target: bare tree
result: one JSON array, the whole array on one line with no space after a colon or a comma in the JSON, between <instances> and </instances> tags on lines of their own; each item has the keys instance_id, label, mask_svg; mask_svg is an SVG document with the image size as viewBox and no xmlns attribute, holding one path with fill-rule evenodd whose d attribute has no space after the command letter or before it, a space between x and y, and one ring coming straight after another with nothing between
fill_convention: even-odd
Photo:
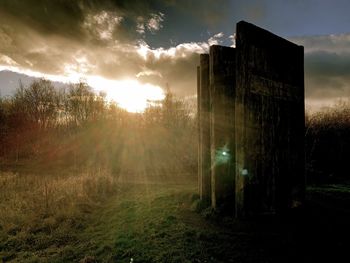
<instances>
[{"instance_id":1,"label":"bare tree","mask_svg":"<svg viewBox=\"0 0 350 263\"><path fill-rule=\"evenodd\" d=\"M21 85L17 91L14 97L14 105L17 111L21 112L24 116L23 117L37 126L40 130L44 130L53 125L57 122L58 108L59 103L57 93L54 88L51 82L45 79L41 79L31 83L29 87L25 88Z\"/></svg>"},{"instance_id":2,"label":"bare tree","mask_svg":"<svg viewBox=\"0 0 350 263\"><path fill-rule=\"evenodd\" d=\"M101 118L104 116L105 106L105 102L104 97L93 92L87 84L83 82L79 82L79 83L71 85L67 96L66 106L66 110L72 122L77 126L81 125L90 121L96 120Z\"/></svg>"}]
</instances>

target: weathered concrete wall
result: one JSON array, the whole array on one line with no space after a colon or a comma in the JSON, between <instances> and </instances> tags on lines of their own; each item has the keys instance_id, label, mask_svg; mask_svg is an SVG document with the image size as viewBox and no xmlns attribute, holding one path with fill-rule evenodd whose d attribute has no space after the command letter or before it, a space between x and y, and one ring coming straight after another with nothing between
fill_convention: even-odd
<instances>
[{"instance_id":1,"label":"weathered concrete wall","mask_svg":"<svg viewBox=\"0 0 350 263\"><path fill-rule=\"evenodd\" d=\"M199 109L199 156L199 174L200 172L199 181L199 189L200 197L202 201L209 204L211 199L211 171L210 142L210 115L209 92L209 54L200 54L199 81L198 105Z\"/></svg>"},{"instance_id":2,"label":"weathered concrete wall","mask_svg":"<svg viewBox=\"0 0 350 263\"><path fill-rule=\"evenodd\" d=\"M294 44L267 31L245 22L241 22L237 25L236 38L236 48L217 46L211 46L208 54L200 55L200 66L197 73L198 89L199 137L199 188L201 199L209 203L215 208L227 208L239 217L270 213L284 213L290 208L300 205L304 198L305 183L304 162L304 86L303 47Z\"/></svg>"},{"instance_id":3,"label":"weathered concrete wall","mask_svg":"<svg viewBox=\"0 0 350 263\"><path fill-rule=\"evenodd\" d=\"M235 145L234 141L235 137L234 118L235 75L235 63L236 65L235 49L221 46L211 46L209 54L210 103L211 107L210 144L211 142L211 190L212 206L215 208L222 206L230 206L232 211L234 211L235 169Z\"/></svg>"},{"instance_id":4,"label":"weathered concrete wall","mask_svg":"<svg viewBox=\"0 0 350 263\"><path fill-rule=\"evenodd\" d=\"M201 101L200 79L200 66L197 66L197 119L198 141L198 187L198 191L201 197L202 171L202 159L201 155L202 151L201 140L201 109L200 105Z\"/></svg>"},{"instance_id":5,"label":"weathered concrete wall","mask_svg":"<svg viewBox=\"0 0 350 263\"><path fill-rule=\"evenodd\" d=\"M304 183L304 85L303 47L298 46L271 33L246 22L237 23L236 40L237 63L236 72L236 98L235 102L236 138L236 212L238 216L275 212L282 213L289 208L298 204L303 199Z\"/></svg>"}]
</instances>

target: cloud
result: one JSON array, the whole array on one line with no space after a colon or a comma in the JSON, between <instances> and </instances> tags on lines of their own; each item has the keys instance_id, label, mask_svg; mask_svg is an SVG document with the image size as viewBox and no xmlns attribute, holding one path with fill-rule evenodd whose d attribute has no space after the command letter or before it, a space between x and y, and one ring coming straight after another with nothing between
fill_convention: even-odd
<instances>
[{"instance_id":1,"label":"cloud","mask_svg":"<svg viewBox=\"0 0 350 263\"><path fill-rule=\"evenodd\" d=\"M142 35L145 34L146 28L144 21L144 18L140 16L140 17L137 18L136 32Z\"/></svg>"},{"instance_id":2,"label":"cloud","mask_svg":"<svg viewBox=\"0 0 350 263\"><path fill-rule=\"evenodd\" d=\"M198 54L207 52L210 45L225 43L234 46L234 35L225 31L217 31L213 29L228 17L229 12L225 1L199 0L190 1L180 0L154 0L146 1L130 0L106 1L88 0L28 0L24 1L2 0L0 4L0 68L10 68L32 74L39 72L52 76L63 76L77 79L85 75L98 76L114 80L135 78L142 83L150 83L164 87L168 84L173 91L182 95L193 95L196 90L196 67L198 63ZM305 73L306 93L307 99L329 99L350 96L350 34L299 37L291 38L292 41L305 46ZM245 11L258 19L263 13L265 6L257 6ZM207 34L208 30L217 34ZM200 32L198 28L205 29Z\"/></svg>"},{"instance_id":3,"label":"cloud","mask_svg":"<svg viewBox=\"0 0 350 263\"><path fill-rule=\"evenodd\" d=\"M10 49L11 46L13 41L12 40L12 39L6 31L7 31L5 26L4 28L0 28L0 51L4 51L3 52L9 49Z\"/></svg>"},{"instance_id":4,"label":"cloud","mask_svg":"<svg viewBox=\"0 0 350 263\"><path fill-rule=\"evenodd\" d=\"M140 41L138 44L137 51L140 56L146 61L150 61L162 59L170 59L185 58L194 53L198 54L208 52L210 43L212 38L211 38L206 42L197 42L183 43L178 45L174 47L167 48L161 48L163 47L152 49L145 41Z\"/></svg>"},{"instance_id":5,"label":"cloud","mask_svg":"<svg viewBox=\"0 0 350 263\"><path fill-rule=\"evenodd\" d=\"M16 66L18 65L14 60L9 57L5 55L0 55L0 64L3 64L11 66Z\"/></svg>"},{"instance_id":6,"label":"cloud","mask_svg":"<svg viewBox=\"0 0 350 263\"><path fill-rule=\"evenodd\" d=\"M162 24L165 18L165 15L161 12L157 12L159 13L152 13L150 14L150 18L147 20L145 17L139 16L136 21L137 22L136 27L136 32L140 34L140 35L144 35L146 32L150 32L152 34L156 34L159 30L163 28L163 26Z\"/></svg>"},{"instance_id":7,"label":"cloud","mask_svg":"<svg viewBox=\"0 0 350 263\"><path fill-rule=\"evenodd\" d=\"M148 21L147 26L148 30L152 33L154 33L158 31L163 27L161 23L164 21L164 14L160 12L157 14L151 14L151 18Z\"/></svg>"},{"instance_id":8,"label":"cloud","mask_svg":"<svg viewBox=\"0 0 350 263\"><path fill-rule=\"evenodd\" d=\"M350 97L350 34L341 34L337 35L329 35L292 38L292 41L304 46L305 52L304 61L305 59L305 75L306 97L312 100L333 100Z\"/></svg>"},{"instance_id":9,"label":"cloud","mask_svg":"<svg viewBox=\"0 0 350 263\"><path fill-rule=\"evenodd\" d=\"M231 47L235 48L236 46L236 33L234 33L234 34L229 36L230 41L231 43L230 47Z\"/></svg>"},{"instance_id":10,"label":"cloud","mask_svg":"<svg viewBox=\"0 0 350 263\"><path fill-rule=\"evenodd\" d=\"M202 24L210 29L219 24L223 21L230 17L230 8L231 4L230 1L222 0L194 0L190 1L186 0L164 0L164 6L168 8L175 7L179 15L179 13L192 17L196 21L200 21Z\"/></svg>"},{"instance_id":11,"label":"cloud","mask_svg":"<svg viewBox=\"0 0 350 263\"><path fill-rule=\"evenodd\" d=\"M209 40L179 41L176 37L182 24L178 22L180 18L184 24L191 25L196 19L205 25L211 26L218 23L225 17L227 12L220 1L204 0L206 1L162 0L139 1L135 0L107 0L103 1L89 0L29 0L23 1L1 0L0 5L0 65L2 69L11 69L37 76L41 74L55 78L54 76L62 76L66 78L77 79L85 75L98 76L113 80L135 78L144 83L148 82L165 87L167 82L175 93L182 94L195 94L196 81L195 72L198 61L198 53L207 52L210 43L220 43L224 33L208 36ZM169 41L169 45L157 44L157 39L168 39L168 32L172 32L174 41Z\"/></svg>"},{"instance_id":12,"label":"cloud","mask_svg":"<svg viewBox=\"0 0 350 263\"><path fill-rule=\"evenodd\" d=\"M163 78L162 74L158 71L154 70L150 70L146 68L144 68L142 72L141 70L140 72L136 74L137 79L138 78L146 76L156 76L160 78Z\"/></svg>"},{"instance_id":13,"label":"cloud","mask_svg":"<svg viewBox=\"0 0 350 263\"><path fill-rule=\"evenodd\" d=\"M0 35L1 47L0 54L2 69L6 68L29 74L33 76L39 76L41 72L51 79L58 80L55 76L61 76L67 79L78 80L87 76L99 76L112 80L137 78L140 82L153 84L164 87L168 84L175 93L182 95L190 95L196 92L196 66L198 62L198 54L207 52L209 48L209 42L219 42L223 36L223 32L210 37L208 41L183 43L173 46L152 48L143 37L134 39L126 38L117 33L123 33L122 26L128 19L124 12L108 11L90 11L85 14L80 25L81 35L85 36L80 40L60 34L44 34L24 22L20 19L11 21L11 25L7 24L0 24ZM160 13L156 16L151 13L149 19L143 20L145 24L145 30L149 30L146 24L151 25L152 30L160 30L164 15Z\"/></svg>"},{"instance_id":14,"label":"cloud","mask_svg":"<svg viewBox=\"0 0 350 263\"><path fill-rule=\"evenodd\" d=\"M215 36L210 37L208 41L209 45L218 45L222 43L222 38L224 37L224 33L222 32L219 33L214 35Z\"/></svg>"},{"instance_id":15,"label":"cloud","mask_svg":"<svg viewBox=\"0 0 350 263\"><path fill-rule=\"evenodd\" d=\"M339 53L324 51L316 51L314 52L306 53L305 58L305 65L307 93L305 94L309 97L318 98L329 98L350 97L350 52L343 52Z\"/></svg>"},{"instance_id":16,"label":"cloud","mask_svg":"<svg viewBox=\"0 0 350 263\"><path fill-rule=\"evenodd\" d=\"M137 48L137 53L143 61L138 63L144 64L141 75L139 72L137 75L139 79L145 82L151 82L164 87L168 85L172 91L179 95L186 96L194 94L196 91L196 69L199 59L198 54L208 52L209 48L209 43L208 42L195 42L183 43L173 47L167 48L157 48L153 49L144 42L140 42Z\"/></svg>"},{"instance_id":17,"label":"cloud","mask_svg":"<svg viewBox=\"0 0 350 263\"><path fill-rule=\"evenodd\" d=\"M117 26L119 26L123 20L123 16L118 16L116 13L104 11L94 14L89 14L85 17L84 22L82 27L89 33L102 40L112 40L113 38L113 34Z\"/></svg>"},{"instance_id":18,"label":"cloud","mask_svg":"<svg viewBox=\"0 0 350 263\"><path fill-rule=\"evenodd\" d=\"M307 53L319 51L336 52L338 53L343 52L349 52L350 50L350 34L330 34L332 35L311 36L301 37L297 37L291 38L292 41L304 46L305 48L305 52Z\"/></svg>"}]
</instances>

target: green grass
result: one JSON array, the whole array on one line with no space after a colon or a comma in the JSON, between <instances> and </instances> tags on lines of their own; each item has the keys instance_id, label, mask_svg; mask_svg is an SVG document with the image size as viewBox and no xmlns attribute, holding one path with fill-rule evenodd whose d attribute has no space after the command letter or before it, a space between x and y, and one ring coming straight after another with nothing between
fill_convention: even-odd
<instances>
[{"instance_id":1,"label":"green grass","mask_svg":"<svg viewBox=\"0 0 350 263\"><path fill-rule=\"evenodd\" d=\"M4 261L23 262L155 262L238 262L258 262L260 258L272 258L272 248L278 244L279 237L277 233L271 230L271 225L264 224L266 228L252 224L237 222L229 218L220 218L206 210L202 215L195 211L196 197L196 190L194 186L156 184L152 185L122 185L117 193L101 206L97 206L88 214L81 212L82 217L77 219L69 225L59 224L57 228L53 230L47 229L24 235L23 240L20 233L6 234L2 233L0 241L0 254ZM270 242L260 242L261 238Z\"/></svg>"},{"instance_id":2,"label":"green grass","mask_svg":"<svg viewBox=\"0 0 350 263\"><path fill-rule=\"evenodd\" d=\"M253 224L245 224L229 218L220 218L212 214L210 218L206 218L202 215L194 211L193 207L196 197L196 189L190 186L162 185L133 185L105 207L101 212L96 214L93 220L95 224L88 227L81 236L81 240L86 240L79 245L77 257L89 256L100 262L227 262L258 262L260 258L274 259L268 255L277 244L280 236L265 224L265 229ZM261 242L260 238L268 240L270 242Z\"/></svg>"},{"instance_id":3,"label":"green grass","mask_svg":"<svg viewBox=\"0 0 350 263\"><path fill-rule=\"evenodd\" d=\"M37 228L4 230L0 228L0 258L5 262L141 262L285 262L292 259L296 262L319 262L315 259L327 259L327 255L338 255L347 241L344 229L349 217L339 217L328 199L322 199L335 189L341 187L336 193L349 192L345 186L331 186L324 188L309 188L308 199L313 198L326 207L310 206L307 213L300 218L292 218L287 222L282 223L272 219L262 220L238 221L228 217L222 217L209 210L197 211L198 203L196 188L193 184L186 185L162 184L124 184L118 186L118 191L102 202L79 207L79 213L74 213L75 217L64 218L50 217L40 221ZM334 240L342 241L339 246ZM345 222L340 224L339 218ZM327 214L323 213L327 207Z\"/></svg>"},{"instance_id":4,"label":"green grass","mask_svg":"<svg viewBox=\"0 0 350 263\"><path fill-rule=\"evenodd\" d=\"M194 242L197 234L195 230L183 220L185 211L195 214L188 209L195 191L192 187L156 185L129 185L123 187L119 195L94 216L93 220L95 223L87 228L81 236L81 240L86 240L80 244L76 258L81 258L85 256L90 256L101 262L129 262L132 260L135 262L194 262L190 260L195 258L200 251Z\"/></svg>"}]
</instances>

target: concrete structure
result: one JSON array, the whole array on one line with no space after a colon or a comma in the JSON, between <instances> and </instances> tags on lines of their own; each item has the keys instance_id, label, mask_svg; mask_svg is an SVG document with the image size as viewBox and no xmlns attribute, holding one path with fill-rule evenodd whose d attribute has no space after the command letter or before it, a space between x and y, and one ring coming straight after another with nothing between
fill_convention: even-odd
<instances>
[{"instance_id":1,"label":"concrete structure","mask_svg":"<svg viewBox=\"0 0 350 263\"><path fill-rule=\"evenodd\" d=\"M200 54L200 66L197 73L198 77L198 95L199 101L198 105L199 141L199 164L198 168L199 172L199 193L201 198L204 202L209 204L211 199L211 167L210 144L210 112L209 89L209 54Z\"/></svg>"},{"instance_id":2,"label":"concrete structure","mask_svg":"<svg viewBox=\"0 0 350 263\"><path fill-rule=\"evenodd\" d=\"M302 203L304 192L304 78L303 55L303 47L298 46L267 31L245 22L238 22L236 33L236 48L216 46L210 47L209 54L201 55L201 62L198 87L199 122L200 140L199 176L201 199L210 200L213 208L227 207L239 217L270 213L284 213L290 208ZM208 160L208 153L212 154L210 166ZM210 113L210 120L208 125L208 109ZM210 107L208 108L208 90ZM211 196L207 194L211 188ZM210 184L207 177L211 177ZM210 151L207 147L210 142Z\"/></svg>"},{"instance_id":3,"label":"concrete structure","mask_svg":"<svg viewBox=\"0 0 350 263\"><path fill-rule=\"evenodd\" d=\"M210 131L211 171L211 196L212 206L215 208L222 206L234 206L235 172L235 142L234 116L235 74L235 49L227 47L217 46L211 46L209 53L209 70L210 118Z\"/></svg>"}]
</instances>

